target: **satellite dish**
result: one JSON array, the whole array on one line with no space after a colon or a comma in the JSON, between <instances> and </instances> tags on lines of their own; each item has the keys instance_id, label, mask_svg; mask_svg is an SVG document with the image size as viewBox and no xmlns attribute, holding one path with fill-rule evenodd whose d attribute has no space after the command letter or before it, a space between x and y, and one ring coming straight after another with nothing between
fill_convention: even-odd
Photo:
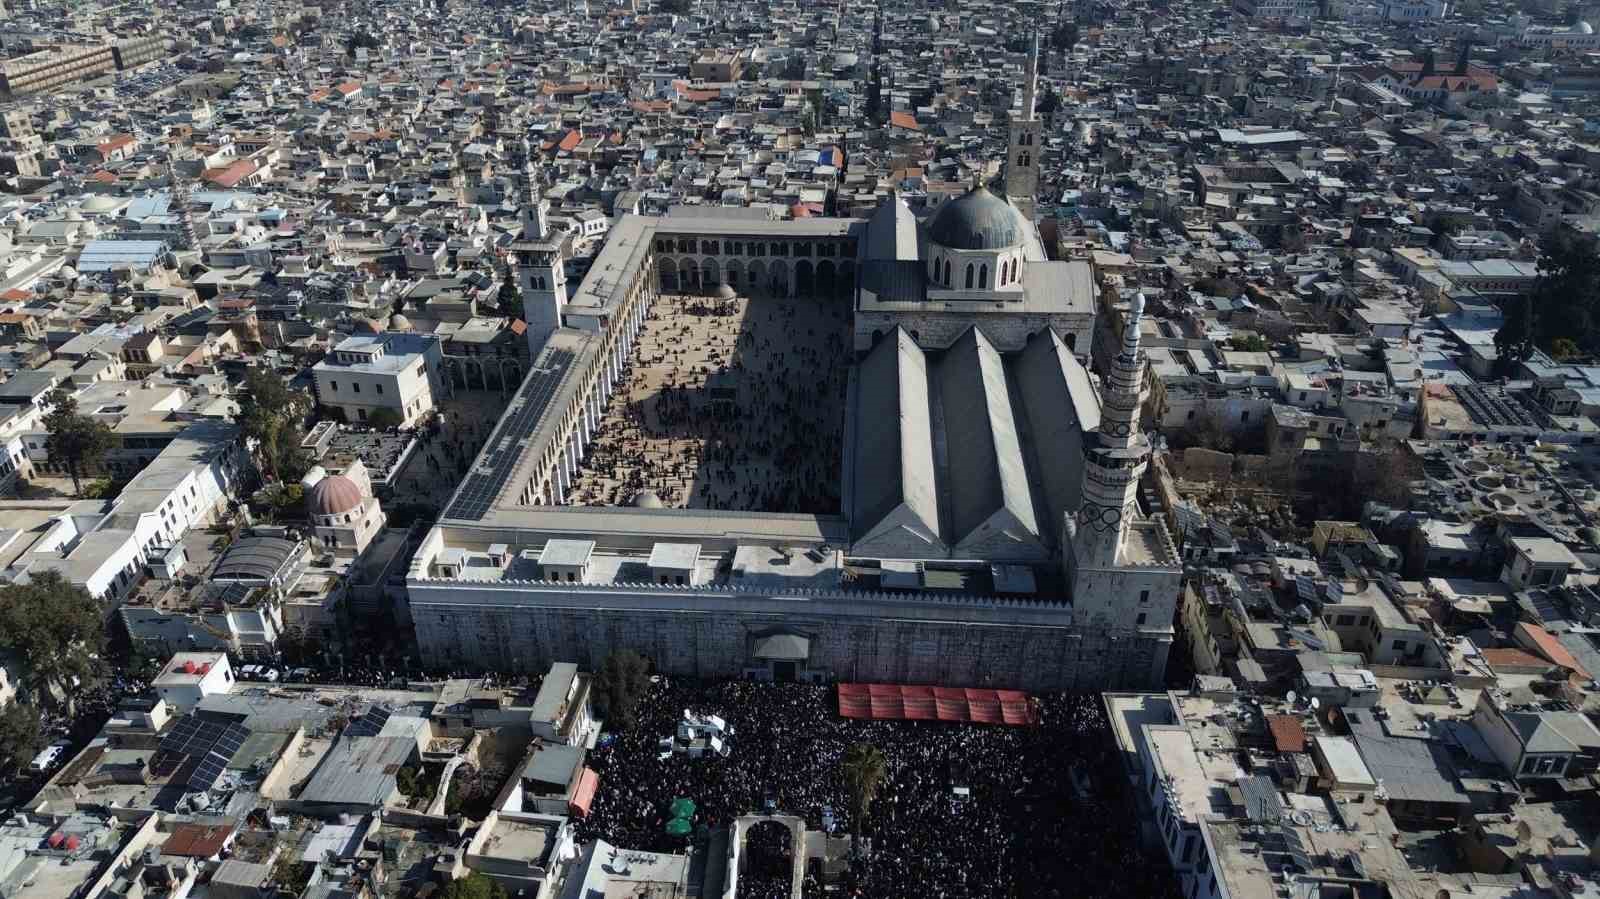
<instances>
[{"instance_id":1,"label":"satellite dish","mask_svg":"<svg viewBox=\"0 0 1600 899\"><path fill-rule=\"evenodd\" d=\"M1296 693L1293 691L1289 691L1286 697L1288 702L1292 705L1296 703L1298 698Z\"/></svg>"},{"instance_id":2,"label":"satellite dish","mask_svg":"<svg viewBox=\"0 0 1600 899\"><path fill-rule=\"evenodd\" d=\"M1320 709L1320 700L1314 696L1310 701L1310 707L1314 710Z\"/></svg>"}]
</instances>

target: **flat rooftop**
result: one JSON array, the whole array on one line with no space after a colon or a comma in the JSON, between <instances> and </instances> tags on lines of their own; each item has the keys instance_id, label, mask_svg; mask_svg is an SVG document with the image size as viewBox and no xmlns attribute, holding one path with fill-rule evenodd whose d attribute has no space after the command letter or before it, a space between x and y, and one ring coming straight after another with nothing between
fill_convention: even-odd
<instances>
[{"instance_id":1,"label":"flat rooftop","mask_svg":"<svg viewBox=\"0 0 1600 899\"><path fill-rule=\"evenodd\" d=\"M497 859L507 859L544 867L554 846L557 824L552 820L501 816L495 822L480 850L479 854Z\"/></svg>"}]
</instances>

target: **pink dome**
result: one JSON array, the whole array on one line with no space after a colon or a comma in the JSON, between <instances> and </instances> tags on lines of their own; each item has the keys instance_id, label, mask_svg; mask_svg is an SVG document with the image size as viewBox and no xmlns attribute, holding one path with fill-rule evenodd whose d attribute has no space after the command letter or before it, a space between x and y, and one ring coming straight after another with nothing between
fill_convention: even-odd
<instances>
[{"instance_id":1,"label":"pink dome","mask_svg":"<svg viewBox=\"0 0 1600 899\"><path fill-rule=\"evenodd\" d=\"M333 475L318 481L305 495L308 514L316 518L343 514L359 507L363 500L360 488L348 478L342 475Z\"/></svg>"}]
</instances>

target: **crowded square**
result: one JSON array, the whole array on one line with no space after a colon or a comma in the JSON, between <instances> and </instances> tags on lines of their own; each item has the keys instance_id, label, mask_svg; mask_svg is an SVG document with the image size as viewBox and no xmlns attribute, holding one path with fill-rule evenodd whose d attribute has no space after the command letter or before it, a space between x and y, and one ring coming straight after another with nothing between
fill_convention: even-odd
<instances>
[{"instance_id":1,"label":"crowded square","mask_svg":"<svg viewBox=\"0 0 1600 899\"><path fill-rule=\"evenodd\" d=\"M659 677L639 703L635 728L616 735L589 755L602 783L589 815L578 824L580 836L646 850L684 852L739 815L768 811L804 817L810 829L832 828L859 841L849 871L839 883L845 896L950 899L986 897L1177 896L1170 868L1140 851L1133 797L1116 755L1104 708L1096 694L1039 696L1040 724L1020 727L920 721L864 721L840 717L834 687L745 681L708 682ZM865 823L854 821L840 763L851 745L867 742L883 752L888 769ZM727 755L659 754L659 740L673 731L685 711L723 718L731 731ZM739 896L788 896L788 883L781 865L781 829L769 828L752 848L756 862L740 881ZM696 802L696 832L680 838L667 834L668 806L678 796ZM819 895L813 874L807 873L806 895Z\"/></svg>"}]
</instances>

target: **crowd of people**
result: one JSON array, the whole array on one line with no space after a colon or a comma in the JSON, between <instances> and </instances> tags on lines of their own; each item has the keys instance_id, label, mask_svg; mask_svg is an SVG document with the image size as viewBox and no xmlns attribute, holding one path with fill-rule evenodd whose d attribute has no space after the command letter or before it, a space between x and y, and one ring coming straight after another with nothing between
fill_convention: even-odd
<instances>
[{"instance_id":1,"label":"crowd of people","mask_svg":"<svg viewBox=\"0 0 1600 899\"><path fill-rule=\"evenodd\" d=\"M592 752L588 764L599 772L601 787L589 816L579 823L580 836L644 850L682 852L738 816L771 810L804 817L810 829L822 829L826 815L836 834L849 834L858 847L840 884L843 896L957 899L961 897L1177 896L1176 882L1163 861L1141 855L1134 803L1098 695L1051 694L1040 697L1040 724L1027 727L845 719L838 714L835 691L825 686L752 682L708 682L660 678L639 703L636 726ZM725 758L672 753L661 759L659 741L672 733L685 710L724 717L732 729L732 748ZM865 821L854 821L841 763L848 748L857 743L871 744L884 754L888 771ZM690 797L698 806L695 833L681 839L666 834L667 808L675 797ZM787 895L787 885L772 883L759 866L743 896Z\"/></svg>"},{"instance_id":2,"label":"crowd of people","mask_svg":"<svg viewBox=\"0 0 1600 899\"><path fill-rule=\"evenodd\" d=\"M648 490L666 506L757 511L837 513L843 400L849 359L842 305L809 298L749 300L667 295L657 298L640 334L638 350L596 431L572 498L577 503L622 505Z\"/></svg>"}]
</instances>

